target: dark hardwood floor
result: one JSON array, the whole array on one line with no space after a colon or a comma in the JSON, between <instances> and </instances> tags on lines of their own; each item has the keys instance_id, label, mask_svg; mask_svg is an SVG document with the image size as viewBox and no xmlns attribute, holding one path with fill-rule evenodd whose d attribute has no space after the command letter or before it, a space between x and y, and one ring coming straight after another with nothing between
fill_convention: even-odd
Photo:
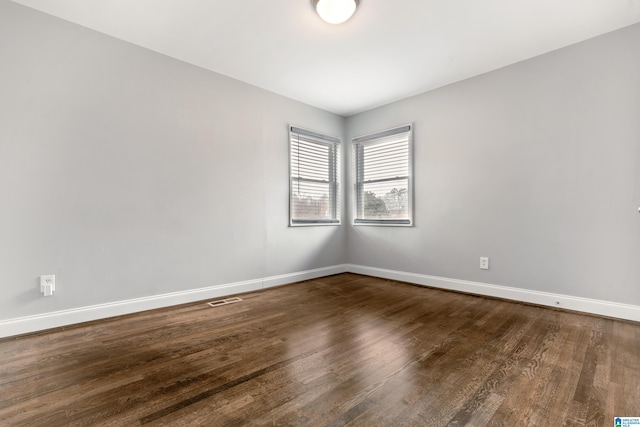
<instances>
[{"instance_id":1,"label":"dark hardwood floor","mask_svg":"<svg viewBox=\"0 0 640 427\"><path fill-rule=\"evenodd\" d=\"M0 426L170 425L193 426L275 425L339 426L613 426L613 416L640 416L640 324L553 310L420 287L352 274L344 274L242 295L242 302L213 308L203 302L137 314L44 333L0 341Z\"/></svg>"}]
</instances>

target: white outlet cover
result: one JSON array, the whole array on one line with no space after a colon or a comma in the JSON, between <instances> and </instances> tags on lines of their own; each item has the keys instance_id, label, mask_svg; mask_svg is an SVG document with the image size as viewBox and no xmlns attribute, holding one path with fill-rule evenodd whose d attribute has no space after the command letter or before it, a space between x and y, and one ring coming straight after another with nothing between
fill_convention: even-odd
<instances>
[{"instance_id":1,"label":"white outlet cover","mask_svg":"<svg viewBox=\"0 0 640 427\"><path fill-rule=\"evenodd\" d=\"M483 269L488 270L489 268L489 258L487 257L481 257L480 260L480 268Z\"/></svg>"},{"instance_id":2,"label":"white outlet cover","mask_svg":"<svg viewBox=\"0 0 640 427\"><path fill-rule=\"evenodd\" d=\"M53 294L53 290L51 285L49 284L48 284L44 286L44 293L43 291L44 296L52 296Z\"/></svg>"},{"instance_id":3,"label":"white outlet cover","mask_svg":"<svg viewBox=\"0 0 640 427\"><path fill-rule=\"evenodd\" d=\"M44 275L40 276L40 289L41 293L45 293L45 286L50 284L51 288L51 292L55 291L55 275Z\"/></svg>"}]
</instances>

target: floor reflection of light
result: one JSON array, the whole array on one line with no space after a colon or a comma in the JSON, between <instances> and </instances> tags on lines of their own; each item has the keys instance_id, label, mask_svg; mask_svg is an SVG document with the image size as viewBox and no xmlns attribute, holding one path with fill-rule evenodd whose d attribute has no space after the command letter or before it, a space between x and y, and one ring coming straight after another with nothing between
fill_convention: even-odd
<instances>
[{"instance_id":1,"label":"floor reflection of light","mask_svg":"<svg viewBox=\"0 0 640 427\"><path fill-rule=\"evenodd\" d=\"M398 330L398 326L388 321L379 319L373 316L366 315L361 317L355 325L357 332L357 339L354 343L353 350L357 355L360 366L357 372L358 380L367 387L370 398L379 399L392 390L396 400L407 400L414 386L414 372L416 368L415 361L408 346ZM375 393L384 389L384 393Z\"/></svg>"},{"instance_id":2,"label":"floor reflection of light","mask_svg":"<svg viewBox=\"0 0 640 427\"><path fill-rule=\"evenodd\" d=\"M296 327L287 335L286 346L287 360L301 359L290 364L289 373L299 384L307 384L315 379L323 376L330 372L332 361L327 359L331 354L331 349L329 344L331 339L332 328L329 322L320 322L313 325L307 325ZM302 359L301 356L315 349L325 349Z\"/></svg>"},{"instance_id":3,"label":"floor reflection of light","mask_svg":"<svg viewBox=\"0 0 640 427\"><path fill-rule=\"evenodd\" d=\"M333 316L321 319L316 318L314 323L293 325L284 338L283 348L289 361L287 369L280 375L286 375L291 382L298 384L296 395L291 397L302 405L313 401L320 396L324 399L334 400L336 407L346 410L366 400L378 404L410 405L419 392L421 364L413 349L417 348L414 336L408 328L415 329L415 324L401 323L388 318L380 318L379 309L372 313L366 306L347 306L341 316Z\"/></svg>"}]
</instances>

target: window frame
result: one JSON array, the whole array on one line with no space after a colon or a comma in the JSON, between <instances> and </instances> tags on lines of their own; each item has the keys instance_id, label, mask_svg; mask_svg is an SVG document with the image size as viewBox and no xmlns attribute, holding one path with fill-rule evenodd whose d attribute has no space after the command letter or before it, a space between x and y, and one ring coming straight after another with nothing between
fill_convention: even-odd
<instances>
[{"instance_id":1,"label":"window frame","mask_svg":"<svg viewBox=\"0 0 640 427\"><path fill-rule=\"evenodd\" d=\"M414 127L413 123L406 124L360 136L352 139L352 163L353 193L352 197L353 209L353 215L352 224L356 226L382 226L405 227L414 227L414 221L413 209L414 201L413 166L413 135ZM407 165L408 175L405 177L390 177L383 179L375 180L375 182L391 181L399 179L407 179L407 218L398 219L390 218L364 219L362 212L363 208L362 204L364 187L364 169L367 166L360 166L363 164L361 160L364 146L384 143L384 138L407 133Z\"/></svg>"},{"instance_id":2,"label":"window frame","mask_svg":"<svg viewBox=\"0 0 640 427\"><path fill-rule=\"evenodd\" d=\"M340 198L341 154L341 139L337 137L310 130L298 126L288 125L289 141L289 227L312 226L334 226L341 225ZM327 160L327 169L329 180L322 182L329 184L330 192L329 197L331 214L332 218L328 219L312 219L294 218L294 181L302 179L299 174L294 176L294 154L293 150L294 146L294 135L297 135L298 145L300 142L300 135L304 135L308 139L305 143L321 145L329 147L329 156ZM303 179L309 182L318 182L310 179Z\"/></svg>"}]
</instances>

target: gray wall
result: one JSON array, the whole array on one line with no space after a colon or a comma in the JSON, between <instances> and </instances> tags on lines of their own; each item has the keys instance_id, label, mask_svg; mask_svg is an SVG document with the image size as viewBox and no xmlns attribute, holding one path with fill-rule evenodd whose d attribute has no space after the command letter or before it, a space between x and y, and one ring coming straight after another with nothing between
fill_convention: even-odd
<instances>
[{"instance_id":1,"label":"gray wall","mask_svg":"<svg viewBox=\"0 0 640 427\"><path fill-rule=\"evenodd\" d=\"M0 4L0 219L0 320L306 270L343 263L345 256L345 227L288 228L288 123L342 136L345 119L3 0ZM56 274L58 289L54 298L44 298L39 294L38 275Z\"/></svg>"},{"instance_id":2,"label":"gray wall","mask_svg":"<svg viewBox=\"0 0 640 427\"><path fill-rule=\"evenodd\" d=\"M546 55L346 119L5 1L0 2L0 320L288 273L344 263L350 263L640 305L640 95L640 24ZM355 136L409 122L415 123L415 228L327 227L288 228L288 123L341 136ZM55 298L42 298L38 291L38 275L55 273L59 286ZM478 257L491 256L491 271L478 270Z\"/></svg>"},{"instance_id":3,"label":"gray wall","mask_svg":"<svg viewBox=\"0 0 640 427\"><path fill-rule=\"evenodd\" d=\"M640 305L640 81L640 24L578 44L349 118L346 126L351 137L409 122L415 123L415 228L349 227L347 256L348 262L362 265ZM491 270L483 271L479 269L479 256L491 257Z\"/></svg>"}]
</instances>

